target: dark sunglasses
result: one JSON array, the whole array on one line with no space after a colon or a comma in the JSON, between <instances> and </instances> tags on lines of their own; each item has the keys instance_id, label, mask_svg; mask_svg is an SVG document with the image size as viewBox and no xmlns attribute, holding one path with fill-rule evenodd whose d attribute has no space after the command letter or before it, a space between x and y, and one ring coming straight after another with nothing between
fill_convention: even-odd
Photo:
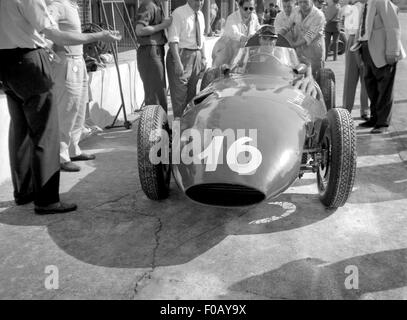
<instances>
[{"instance_id":1,"label":"dark sunglasses","mask_svg":"<svg viewBox=\"0 0 407 320\"><path fill-rule=\"evenodd\" d=\"M253 11L254 9L254 7L244 7L244 9L243 7L244 11L249 11L247 10Z\"/></svg>"}]
</instances>

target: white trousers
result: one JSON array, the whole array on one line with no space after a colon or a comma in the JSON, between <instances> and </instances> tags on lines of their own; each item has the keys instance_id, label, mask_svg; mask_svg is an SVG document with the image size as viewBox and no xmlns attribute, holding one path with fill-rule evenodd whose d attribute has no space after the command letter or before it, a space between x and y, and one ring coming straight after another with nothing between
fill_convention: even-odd
<instances>
[{"instance_id":1,"label":"white trousers","mask_svg":"<svg viewBox=\"0 0 407 320\"><path fill-rule=\"evenodd\" d=\"M62 61L53 64L54 78L55 83L53 88L54 102L57 105L59 114L60 140L60 163L69 162L71 157L77 156L81 154L81 150L79 146L80 139L85 120L86 108L88 101L88 78L85 61L82 56L71 56L59 55Z\"/></svg>"}]
</instances>

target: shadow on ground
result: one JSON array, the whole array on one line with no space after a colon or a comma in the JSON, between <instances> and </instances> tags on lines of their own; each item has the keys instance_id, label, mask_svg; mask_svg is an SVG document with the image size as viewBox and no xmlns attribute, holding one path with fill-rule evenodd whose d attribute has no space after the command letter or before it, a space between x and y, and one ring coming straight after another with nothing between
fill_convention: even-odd
<instances>
[{"instance_id":1,"label":"shadow on ground","mask_svg":"<svg viewBox=\"0 0 407 320\"><path fill-rule=\"evenodd\" d=\"M270 233L298 228L311 224L326 218L334 212L325 209L320 203L316 194L284 194L277 198L253 207L234 209L216 208L195 204L188 200L173 183L170 198L164 201L155 202L148 199L141 190L138 179L135 137L133 132L112 131L107 134L89 139L86 143L94 149L104 148L104 152L98 154L91 172L73 186L70 191L62 196L64 200L77 202L80 209L76 212L63 215L47 216L37 216L32 213L32 205L8 208L0 213L0 223L23 226L47 226L48 233L58 246L68 254L84 262L100 266L124 268L150 267L183 264L199 256L220 242L229 235ZM0 207L9 207L11 202L0 203ZM73 175L65 174L64 178L69 179Z\"/></svg>"},{"instance_id":2,"label":"shadow on ground","mask_svg":"<svg viewBox=\"0 0 407 320\"><path fill-rule=\"evenodd\" d=\"M319 259L310 258L293 261L283 265L277 269L245 279L228 287L233 298L235 292L244 292L274 299L359 299L363 294L390 290L407 286L407 249L385 251L354 257L334 263L328 263ZM355 275L354 266L358 271L358 289L349 289L345 285L346 278L351 274ZM228 299L228 294L219 298ZM349 281L355 286L355 281Z\"/></svg>"},{"instance_id":3,"label":"shadow on ground","mask_svg":"<svg viewBox=\"0 0 407 320\"><path fill-rule=\"evenodd\" d=\"M116 130L89 139L83 148L103 149L103 153L98 153L94 166L85 177L77 182L72 174L64 174L63 179L74 179L74 187L62 197L66 200L77 202L80 208L77 212L58 216L37 216L32 213L32 205L5 209L0 215L0 223L23 226L47 226L48 233L58 246L68 254L87 263L106 267L131 268L153 267L183 264L199 256L219 243L229 235L241 235L270 233L300 228L325 219L334 212L325 209L319 202L316 185L314 194L285 193L276 198L252 207L235 209L216 208L199 205L188 200L173 183L170 196L166 201L155 202L148 199L141 190L138 180L135 131L124 131ZM358 170L356 189L349 200L350 203L364 203L405 198L407 181L397 184L388 184L391 179L403 179L396 167L402 163L385 165L363 167ZM360 155L369 155L371 151L363 141L377 138L362 136L358 137ZM312 179L298 182L298 186L306 186L316 181ZM391 154L385 142L381 152ZM0 207L10 207L9 203L0 203ZM383 170L387 171L387 177L383 179ZM377 185L383 192L377 193ZM371 196L369 190L371 184L372 189Z\"/></svg>"}]
</instances>

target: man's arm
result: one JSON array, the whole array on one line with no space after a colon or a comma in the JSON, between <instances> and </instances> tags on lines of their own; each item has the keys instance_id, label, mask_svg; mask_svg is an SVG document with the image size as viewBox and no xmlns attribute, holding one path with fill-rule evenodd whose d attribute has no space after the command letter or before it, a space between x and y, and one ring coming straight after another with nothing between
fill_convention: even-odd
<instances>
[{"instance_id":1,"label":"man's arm","mask_svg":"<svg viewBox=\"0 0 407 320\"><path fill-rule=\"evenodd\" d=\"M136 26L136 35L139 36L148 36L158 32L170 26L172 19L171 17L169 18L164 19L162 23L157 25L150 25L146 26L138 23Z\"/></svg>"},{"instance_id":2,"label":"man's arm","mask_svg":"<svg viewBox=\"0 0 407 320\"><path fill-rule=\"evenodd\" d=\"M308 30L303 34L301 38L296 41L293 45L294 48L299 47L303 45L309 45L319 36L323 33L325 25L325 18L323 14L316 16L312 22L312 24Z\"/></svg>"},{"instance_id":3,"label":"man's arm","mask_svg":"<svg viewBox=\"0 0 407 320\"><path fill-rule=\"evenodd\" d=\"M182 28L181 23L181 18L177 13L175 10L172 16L172 22L168 30L168 40L171 53L174 60L175 66L175 72L177 76L181 76L183 73L183 67L181 59L179 53L179 44L181 28Z\"/></svg>"},{"instance_id":4,"label":"man's arm","mask_svg":"<svg viewBox=\"0 0 407 320\"><path fill-rule=\"evenodd\" d=\"M20 3L20 9L25 17L34 28L44 35L50 40L55 43L62 46L67 45L78 45L98 41L110 42L120 40L121 36L116 32L103 31L98 33L86 34L60 31L51 16L43 0L25 0Z\"/></svg>"},{"instance_id":5,"label":"man's arm","mask_svg":"<svg viewBox=\"0 0 407 320\"><path fill-rule=\"evenodd\" d=\"M161 24L155 25L150 25L153 19L155 13L153 5L146 5L148 6L142 4L139 8L136 19L136 36L148 36L158 32L170 26L172 19L171 17L163 20Z\"/></svg>"},{"instance_id":6,"label":"man's arm","mask_svg":"<svg viewBox=\"0 0 407 320\"><path fill-rule=\"evenodd\" d=\"M173 56L175 65L175 71L176 75L181 76L183 73L183 66L179 53L178 42L170 42L169 44L172 56Z\"/></svg>"},{"instance_id":7,"label":"man's arm","mask_svg":"<svg viewBox=\"0 0 407 320\"><path fill-rule=\"evenodd\" d=\"M78 45L100 41L110 43L110 42L119 41L121 37L118 31L112 32L106 30L101 32L95 33L78 33L62 31L52 28L46 28L41 31L48 39L57 44L62 46L67 45Z\"/></svg>"},{"instance_id":8,"label":"man's arm","mask_svg":"<svg viewBox=\"0 0 407 320\"><path fill-rule=\"evenodd\" d=\"M241 33L239 29L236 21L233 20L235 20L233 14L231 14L227 19L225 25L224 31L224 35L234 40L243 40L242 38L246 39L245 35L242 33Z\"/></svg>"}]
</instances>

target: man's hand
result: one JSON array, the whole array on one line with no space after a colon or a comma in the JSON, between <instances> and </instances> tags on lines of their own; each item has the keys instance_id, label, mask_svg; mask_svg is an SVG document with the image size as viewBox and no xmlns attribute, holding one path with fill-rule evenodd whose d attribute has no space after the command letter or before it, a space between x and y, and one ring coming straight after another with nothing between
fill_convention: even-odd
<instances>
[{"instance_id":1,"label":"man's hand","mask_svg":"<svg viewBox=\"0 0 407 320\"><path fill-rule=\"evenodd\" d=\"M202 57L201 60L201 72L204 72L206 70L207 64L206 57Z\"/></svg>"},{"instance_id":2,"label":"man's hand","mask_svg":"<svg viewBox=\"0 0 407 320\"><path fill-rule=\"evenodd\" d=\"M386 54L386 60L387 64L391 65L395 64L398 60L399 55L391 54Z\"/></svg>"},{"instance_id":3,"label":"man's hand","mask_svg":"<svg viewBox=\"0 0 407 320\"><path fill-rule=\"evenodd\" d=\"M240 37L240 47L244 47L246 44L246 43L249 38L243 35Z\"/></svg>"},{"instance_id":4,"label":"man's hand","mask_svg":"<svg viewBox=\"0 0 407 320\"><path fill-rule=\"evenodd\" d=\"M122 37L121 36L119 31L111 31L105 30L100 32L99 33L99 40L103 42L110 43L116 41L120 41Z\"/></svg>"},{"instance_id":5,"label":"man's hand","mask_svg":"<svg viewBox=\"0 0 407 320\"><path fill-rule=\"evenodd\" d=\"M172 21L172 17L168 17L170 18L165 18L162 22L161 24L163 28L164 29L168 28L171 25Z\"/></svg>"},{"instance_id":6,"label":"man's hand","mask_svg":"<svg viewBox=\"0 0 407 320\"><path fill-rule=\"evenodd\" d=\"M184 70L183 66L181 62L175 62L175 74L178 76L182 76L184 72Z\"/></svg>"},{"instance_id":7,"label":"man's hand","mask_svg":"<svg viewBox=\"0 0 407 320\"><path fill-rule=\"evenodd\" d=\"M317 97L317 90L315 86L313 77L311 76L306 76L306 77L298 79L297 79L293 82L293 86L297 89L298 89L311 96L315 98Z\"/></svg>"}]
</instances>

